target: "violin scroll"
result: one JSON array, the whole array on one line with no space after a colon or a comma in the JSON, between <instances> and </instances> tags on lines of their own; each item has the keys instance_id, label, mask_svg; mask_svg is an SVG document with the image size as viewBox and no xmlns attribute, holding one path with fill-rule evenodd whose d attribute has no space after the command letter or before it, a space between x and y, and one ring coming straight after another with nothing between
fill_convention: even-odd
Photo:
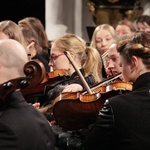
<instances>
[{"instance_id":1,"label":"violin scroll","mask_svg":"<svg viewBox=\"0 0 150 150\"><path fill-rule=\"evenodd\" d=\"M25 89L25 88L34 86L41 82L46 74L46 71L44 65L38 60L34 60L27 62L24 67L24 72L26 76L27 77L21 77L9 80L10 81L4 82L4 83L0 85L0 100L3 101L7 100L7 97L13 92L17 89Z\"/></svg>"},{"instance_id":2,"label":"violin scroll","mask_svg":"<svg viewBox=\"0 0 150 150\"><path fill-rule=\"evenodd\" d=\"M32 60L25 64L24 68L24 72L26 76L30 78L30 83L28 87L29 87L33 86L32 87L42 82L44 79L46 75L46 70L43 64L43 63L38 60L34 59L36 60Z\"/></svg>"}]
</instances>

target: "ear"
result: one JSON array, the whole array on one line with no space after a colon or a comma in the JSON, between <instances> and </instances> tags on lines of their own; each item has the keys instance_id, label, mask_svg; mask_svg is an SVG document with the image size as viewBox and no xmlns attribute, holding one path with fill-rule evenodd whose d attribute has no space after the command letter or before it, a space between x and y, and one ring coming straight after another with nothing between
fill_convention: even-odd
<instances>
[{"instance_id":1,"label":"ear","mask_svg":"<svg viewBox=\"0 0 150 150\"><path fill-rule=\"evenodd\" d=\"M132 56L132 61L131 68L131 72L132 72L138 67L139 63L139 61L137 57L136 56Z\"/></svg>"},{"instance_id":2,"label":"ear","mask_svg":"<svg viewBox=\"0 0 150 150\"><path fill-rule=\"evenodd\" d=\"M75 60L75 54L72 52L70 52L70 54L73 60Z\"/></svg>"}]
</instances>

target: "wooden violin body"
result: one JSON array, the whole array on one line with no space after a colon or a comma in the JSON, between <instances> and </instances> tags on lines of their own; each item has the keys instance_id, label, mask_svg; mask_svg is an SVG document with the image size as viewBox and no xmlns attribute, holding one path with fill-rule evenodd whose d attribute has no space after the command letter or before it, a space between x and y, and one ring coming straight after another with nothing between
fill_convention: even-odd
<instances>
[{"instance_id":1,"label":"wooden violin body","mask_svg":"<svg viewBox=\"0 0 150 150\"><path fill-rule=\"evenodd\" d=\"M105 101L107 99L111 97L115 96L119 94L123 94L127 92L132 90L132 85L128 83L119 81L120 82L115 82L107 86L97 86L91 90L95 91L95 94L91 95L91 94L76 93L63 93L55 99L53 107L53 116L57 124L61 126L63 128L69 130L78 130L86 127L91 124L93 124L96 120L96 118L100 109L102 108ZM97 96L96 94L100 94L99 93L101 94Z\"/></svg>"},{"instance_id":2,"label":"wooden violin body","mask_svg":"<svg viewBox=\"0 0 150 150\"><path fill-rule=\"evenodd\" d=\"M51 85L51 86L56 83L65 79L66 76L68 76L67 72L64 70L58 70L51 72L49 72L47 73L43 64L39 61L38 61L36 65L36 68L40 69L38 70L42 69L42 74L38 75L41 76L42 81L41 79L40 81L39 78L38 79L36 75L34 78L34 80L39 80L39 83L30 87L29 85L28 87L21 90L21 91L23 94L25 98L28 102L34 103L36 101L37 97L44 94L44 90L46 85ZM32 64L27 64L30 66L32 66Z\"/></svg>"},{"instance_id":3,"label":"wooden violin body","mask_svg":"<svg viewBox=\"0 0 150 150\"><path fill-rule=\"evenodd\" d=\"M53 109L53 116L57 124L61 126L63 128L69 130L79 130L88 126L89 125L94 123L98 114L98 111L102 108L105 101L107 99L111 97L119 94L124 93L120 91L129 91L133 89L128 87L130 85L126 84L121 84L124 82L115 82L112 84L107 85L106 83L110 82L113 78L113 80L119 78L121 75L121 73L110 79L99 84L95 86L91 89L89 87L81 73L76 63L68 51L65 51L64 53L74 68L77 72L86 90L86 92L78 93L63 93L54 100Z\"/></svg>"}]
</instances>

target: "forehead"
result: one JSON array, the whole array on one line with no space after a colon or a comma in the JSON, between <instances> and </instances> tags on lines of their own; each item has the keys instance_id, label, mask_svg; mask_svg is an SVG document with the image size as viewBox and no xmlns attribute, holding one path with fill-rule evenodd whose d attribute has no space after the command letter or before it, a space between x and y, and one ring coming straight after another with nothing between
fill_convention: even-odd
<instances>
[{"instance_id":1,"label":"forehead","mask_svg":"<svg viewBox=\"0 0 150 150\"><path fill-rule=\"evenodd\" d=\"M59 48L58 48L54 43L51 47L51 53L57 53L63 51Z\"/></svg>"},{"instance_id":2,"label":"forehead","mask_svg":"<svg viewBox=\"0 0 150 150\"><path fill-rule=\"evenodd\" d=\"M126 25L118 25L116 28L116 30L122 30L126 31L127 29L127 31L131 29Z\"/></svg>"},{"instance_id":3,"label":"forehead","mask_svg":"<svg viewBox=\"0 0 150 150\"><path fill-rule=\"evenodd\" d=\"M143 23L139 22L137 24L138 27L145 27L145 25Z\"/></svg>"},{"instance_id":4,"label":"forehead","mask_svg":"<svg viewBox=\"0 0 150 150\"><path fill-rule=\"evenodd\" d=\"M97 32L96 37L97 38L101 38L108 37L112 37L111 33L109 33L111 32L105 29L101 29Z\"/></svg>"},{"instance_id":5,"label":"forehead","mask_svg":"<svg viewBox=\"0 0 150 150\"><path fill-rule=\"evenodd\" d=\"M112 44L109 49L108 54L108 56L116 54L119 55L119 53L118 53L116 48L116 44Z\"/></svg>"}]
</instances>

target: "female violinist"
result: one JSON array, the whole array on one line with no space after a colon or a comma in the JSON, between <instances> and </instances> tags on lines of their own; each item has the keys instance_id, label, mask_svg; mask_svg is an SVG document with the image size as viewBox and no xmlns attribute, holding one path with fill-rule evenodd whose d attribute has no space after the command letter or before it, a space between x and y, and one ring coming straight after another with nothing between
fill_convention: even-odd
<instances>
[{"instance_id":1,"label":"female violinist","mask_svg":"<svg viewBox=\"0 0 150 150\"><path fill-rule=\"evenodd\" d=\"M57 83L53 86L49 85L46 86L45 91L45 95L42 97L38 97L40 98L42 102L44 99L45 103L42 105L47 105L53 103L53 100L62 92L66 92L64 91L71 92L76 92L81 91L85 88L79 77L77 73L68 59L64 53L65 51L69 51L73 59L76 63L81 72L89 86L91 86L101 81L102 80L101 71L102 66L100 56L97 50L93 48L89 47L86 46L86 42L84 40L77 36L73 34L67 34L69 33L66 34L61 36L57 39L52 42L52 44L50 56L50 60L49 65L52 67L53 71L60 69L64 69L68 72L69 76L67 79ZM67 135L71 133L62 130L61 127L58 126L54 124L52 126L53 131L58 135L58 136L62 134L63 134ZM49 121L51 121L51 117L50 119L48 115L47 117Z\"/></svg>"},{"instance_id":2,"label":"female violinist","mask_svg":"<svg viewBox=\"0 0 150 150\"><path fill-rule=\"evenodd\" d=\"M68 72L69 78L70 79L67 78L66 80L59 82L56 86L52 87L51 85L47 85L45 90L46 92L44 97L41 97L41 101L43 99L49 103L50 102L51 103L54 98L59 95L62 91L73 92L81 91L85 88L79 77L77 73L68 59L65 55L64 53L65 51L69 51L72 57L85 78L85 79L89 86L91 86L101 81L102 80L101 71L102 66L100 57L97 50L93 48L89 47L86 46L86 42L84 40L77 36L73 34L66 34L56 39L52 44L50 57L50 61L49 64L54 71L58 69L64 69Z\"/></svg>"}]
</instances>

